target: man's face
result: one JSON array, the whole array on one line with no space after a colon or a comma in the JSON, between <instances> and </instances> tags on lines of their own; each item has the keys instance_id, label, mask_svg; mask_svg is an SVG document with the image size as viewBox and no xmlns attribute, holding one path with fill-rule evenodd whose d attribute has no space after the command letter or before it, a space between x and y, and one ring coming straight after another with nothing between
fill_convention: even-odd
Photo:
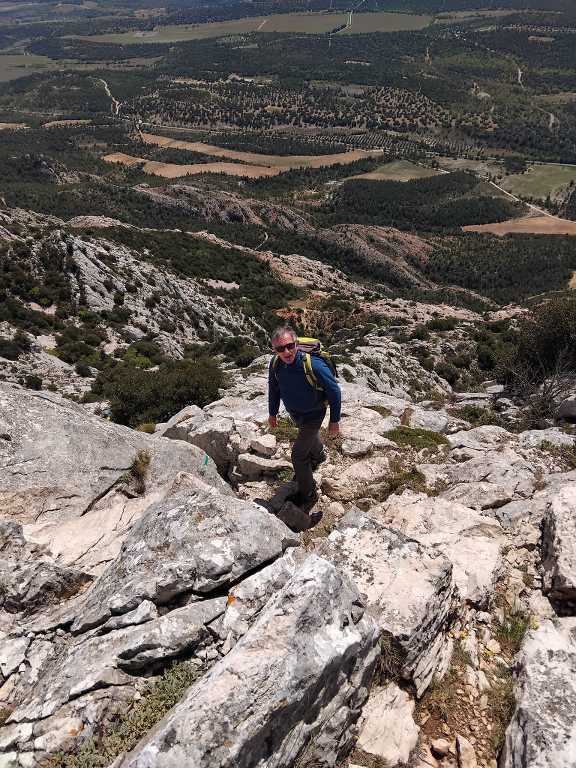
<instances>
[{"instance_id":1,"label":"man's face","mask_svg":"<svg viewBox=\"0 0 576 768\"><path fill-rule=\"evenodd\" d=\"M290 334L284 334L275 340L274 348L281 360L287 364L291 364L294 362L297 352L297 347L296 340Z\"/></svg>"}]
</instances>

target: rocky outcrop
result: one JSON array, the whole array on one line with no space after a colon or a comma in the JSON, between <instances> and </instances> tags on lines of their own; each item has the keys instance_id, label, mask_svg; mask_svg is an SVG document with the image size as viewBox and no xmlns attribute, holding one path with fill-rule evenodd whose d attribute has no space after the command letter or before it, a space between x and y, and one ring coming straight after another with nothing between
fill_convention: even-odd
<instances>
[{"instance_id":1,"label":"rocky outcrop","mask_svg":"<svg viewBox=\"0 0 576 768\"><path fill-rule=\"evenodd\" d=\"M544 620L539 628L528 633L518 661L518 682L516 688L516 708L510 725L507 731L503 757L501 762L502 768L573 768L576 758L576 618Z\"/></svg>"},{"instance_id":2,"label":"rocky outcrop","mask_svg":"<svg viewBox=\"0 0 576 768\"><path fill-rule=\"evenodd\" d=\"M543 585L551 600L563 604L565 610L571 608L571 614L576 604L576 489L571 485L561 489L553 496L549 507L543 521Z\"/></svg>"},{"instance_id":3,"label":"rocky outcrop","mask_svg":"<svg viewBox=\"0 0 576 768\"><path fill-rule=\"evenodd\" d=\"M301 757L320 768L335 766L351 747L354 735L354 726L359 717L376 660L378 631L372 619L366 615L357 591L333 565L312 555L299 570L270 600L252 627L227 656L216 664L210 671L131 754L117 764L117 768L179 768L185 765L201 765L207 768L246 768L257 765L268 768L292 768Z\"/></svg>"},{"instance_id":4,"label":"rocky outcrop","mask_svg":"<svg viewBox=\"0 0 576 768\"><path fill-rule=\"evenodd\" d=\"M356 745L359 750L368 755L381 760L387 765L407 764L418 742L419 729L413 719L414 703L406 692L402 691L395 683L390 683L384 687L373 689L368 702L363 711L360 734Z\"/></svg>"},{"instance_id":5,"label":"rocky outcrop","mask_svg":"<svg viewBox=\"0 0 576 768\"><path fill-rule=\"evenodd\" d=\"M464 600L485 607L493 595L496 582L502 568L502 550L506 540L501 527L497 521L458 503L406 491L400 496L392 496L383 504L371 511L393 528L424 545L437 550L453 564L455 581L460 595Z\"/></svg>"},{"instance_id":6,"label":"rocky outcrop","mask_svg":"<svg viewBox=\"0 0 576 768\"><path fill-rule=\"evenodd\" d=\"M375 619L383 634L385 665L389 666L390 671L414 682L418 695L424 692L436 673L442 674L446 656L450 656L447 635L455 606L456 596L451 564L442 554L411 539L370 517L356 512L348 513L329 537L316 543L316 551L333 562L354 581L366 596L368 611Z\"/></svg>"},{"instance_id":7,"label":"rocky outcrop","mask_svg":"<svg viewBox=\"0 0 576 768\"><path fill-rule=\"evenodd\" d=\"M23 534L28 540L45 549L58 565L80 568L91 573L99 573L108 561L115 557L129 527L151 503L176 492L187 483L199 488L217 488L222 493L231 493L203 451L190 445L157 440L150 436L90 415L80 406L50 392L34 392L0 382L0 500L4 517L23 524Z\"/></svg>"}]
</instances>

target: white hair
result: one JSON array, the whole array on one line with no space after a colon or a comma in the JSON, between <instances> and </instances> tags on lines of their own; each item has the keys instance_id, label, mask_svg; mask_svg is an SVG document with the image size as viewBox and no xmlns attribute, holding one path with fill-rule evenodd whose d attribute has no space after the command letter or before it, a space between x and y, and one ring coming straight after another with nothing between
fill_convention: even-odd
<instances>
[{"instance_id":1,"label":"white hair","mask_svg":"<svg viewBox=\"0 0 576 768\"><path fill-rule=\"evenodd\" d=\"M273 346L279 338L286 335L291 336L294 341L296 341L298 337L295 331L292 327L288 325L284 325L276 328L273 333L271 338L271 342Z\"/></svg>"}]
</instances>

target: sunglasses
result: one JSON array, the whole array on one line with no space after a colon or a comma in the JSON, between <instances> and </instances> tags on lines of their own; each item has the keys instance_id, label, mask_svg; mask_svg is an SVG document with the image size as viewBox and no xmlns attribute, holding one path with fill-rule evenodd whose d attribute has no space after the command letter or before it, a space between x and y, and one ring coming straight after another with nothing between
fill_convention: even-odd
<instances>
[{"instance_id":1,"label":"sunglasses","mask_svg":"<svg viewBox=\"0 0 576 768\"><path fill-rule=\"evenodd\" d=\"M283 353L285 351L290 351L294 350L296 346L296 342L291 342L286 344L277 346L275 347L275 351L279 353Z\"/></svg>"}]
</instances>

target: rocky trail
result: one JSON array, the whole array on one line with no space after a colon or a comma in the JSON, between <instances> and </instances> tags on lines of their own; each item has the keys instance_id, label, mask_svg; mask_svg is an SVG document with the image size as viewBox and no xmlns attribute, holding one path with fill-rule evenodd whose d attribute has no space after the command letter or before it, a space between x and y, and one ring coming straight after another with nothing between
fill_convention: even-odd
<instances>
[{"instance_id":1,"label":"rocky trail","mask_svg":"<svg viewBox=\"0 0 576 768\"><path fill-rule=\"evenodd\" d=\"M573 766L576 753L576 590L574 437L559 427L515 433L494 425L475 427L462 418L461 407L473 404L511 412L499 386L457 395L389 338L369 333L344 365L342 437L329 445L327 461L318 468L320 522L313 529L285 497L291 488L290 423L283 419L274 434L267 432L266 358L259 358L247 369L229 369L230 385L219 400L202 409L189 405L150 435L112 424L61 396L0 381L0 674L0 766L14 768L152 768L253 768L378 768L407 765L417 768L496 768ZM415 401L408 390L412 369L440 391L442 398Z\"/></svg>"}]
</instances>

